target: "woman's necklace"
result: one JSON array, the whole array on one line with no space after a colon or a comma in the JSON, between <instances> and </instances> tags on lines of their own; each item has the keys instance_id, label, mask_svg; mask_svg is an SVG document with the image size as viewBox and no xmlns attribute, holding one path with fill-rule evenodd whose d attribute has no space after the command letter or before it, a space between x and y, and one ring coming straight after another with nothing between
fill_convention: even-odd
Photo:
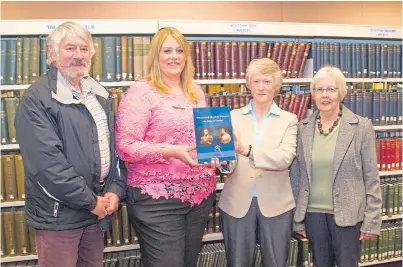
<instances>
[{"instance_id":1,"label":"woman's necklace","mask_svg":"<svg viewBox=\"0 0 403 267\"><path fill-rule=\"evenodd\" d=\"M328 132L324 132L323 127L321 121L320 112L318 112L317 119L318 127L320 134L325 135L323 136L328 136L334 129L338 124L342 115L342 106L340 105L338 116L336 121L334 121L333 125L329 128Z\"/></svg>"}]
</instances>

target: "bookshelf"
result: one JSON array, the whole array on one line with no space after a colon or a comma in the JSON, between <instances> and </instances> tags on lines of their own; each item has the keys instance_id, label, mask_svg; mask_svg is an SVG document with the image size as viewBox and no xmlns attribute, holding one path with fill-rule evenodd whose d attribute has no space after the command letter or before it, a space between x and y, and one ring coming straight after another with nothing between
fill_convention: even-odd
<instances>
[{"instance_id":1,"label":"bookshelf","mask_svg":"<svg viewBox=\"0 0 403 267\"><path fill-rule=\"evenodd\" d=\"M381 82L388 83L394 83L403 82L403 80L399 78L384 78L386 79L378 78L348 78L346 82L363 83ZM243 79L210 79L206 80L193 80L197 83L201 85L218 84L245 84L247 80ZM100 84L106 87L128 87L134 84L136 81L124 81L122 82L100 82ZM31 84L25 84L21 85L1 85L1 91L24 90L28 88ZM311 78L297 78L293 79L283 79L283 84L308 84L311 82Z\"/></svg>"},{"instance_id":2,"label":"bookshelf","mask_svg":"<svg viewBox=\"0 0 403 267\"><path fill-rule=\"evenodd\" d=\"M390 263L395 262L402 261L403 258L401 257L397 257L399 258L394 258L381 261L377 261L377 260L370 262L363 263L359 263L359 266L370 266L374 265Z\"/></svg>"},{"instance_id":3,"label":"bookshelf","mask_svg":"<svg viewBox=\"0 0 403 267\"><path fill-rule=\"evenodd\" d=\"M339 39L348 38L360 41L359 39L369 39L381 42L391 42L391 40L402 40L402 30L398 27L368 26L355 26L336 24L300 23L227 21L202 21L168 20L100 19L73 20L83 25L94 35L130 35L149 36L155 33L159 28L168 27L176 27L190 40L210 40L215 41L223 39L240 41L245 40L250 41L261 40L265 41L275 37L290 41L305 41L310 42L315 38L322 43L321 38L328 38ZM3 37L34 36L46 35L59 25L67 20L6 20L0 21ZM313 72L313 60L308 57L303 78L292 78L283 80L283 84L302 84L306 85L310 83ZM347 78L347 83L402 83L402 78ZM194 81L201 85L224 84L245 84L245 79L202 79ZM103 252L113 252L140 249L138 244L117 247L106 247ZM2 262L12 262L38 259L36 255L22 256L0 258ZM129 87L136 81L125 81L123 82L100 82L104 87ZM1 91L22 90L27 89L31 84L21 85L1 85ZM203 242L219 241L223 239L222 233L215 233L203 236ZM374 126L375 131L402 130L402 125ZM16 201L14 202L4 202L0 204L1 208L21 207L25 205L25 201ZM376 261L360 264L360 266L366 266L403 260L400 258L394 258L380 262ZM18 143L0 146L1 151L11 151L20 149ZM403 170L380 172L380 176L401 175ZM384 215L381 220L386 221L402 219L402 215L394 215L390 217ZM223 190L224 183L218 183L216 190Z\"/></svg>"}]
</instances>

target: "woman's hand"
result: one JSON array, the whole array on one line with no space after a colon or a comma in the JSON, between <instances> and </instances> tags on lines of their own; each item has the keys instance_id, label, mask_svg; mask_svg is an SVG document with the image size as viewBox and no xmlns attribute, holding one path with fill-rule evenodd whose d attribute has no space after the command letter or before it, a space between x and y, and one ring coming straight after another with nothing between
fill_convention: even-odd
<instances>
[{"instance_id":1,"label":"woman's hand","mask_svg":"<svg viewBox=\"0 0 403 267\"><path fill-rule=\"evenodd\" d=\"M235 150L237 154L241 155L246 157L247 153L248 155L249 147L245 147L237 136L234 133L234 138Z\"/></svg>"},{"instance_id":2,"label":"woman's hand","mask_svg":"<svg viewBox=\"0 0 403 267\"><path fill-rule=\"evenodd\" d=\"M197 148L193 146L183 145L168 145L162 150L162 154L165 159L170 158L175 158L181 161L186 164L190 165L191 166L201 166L194 160L193 160L189 153L193 151Z\"/></svg>"}]
</instances>

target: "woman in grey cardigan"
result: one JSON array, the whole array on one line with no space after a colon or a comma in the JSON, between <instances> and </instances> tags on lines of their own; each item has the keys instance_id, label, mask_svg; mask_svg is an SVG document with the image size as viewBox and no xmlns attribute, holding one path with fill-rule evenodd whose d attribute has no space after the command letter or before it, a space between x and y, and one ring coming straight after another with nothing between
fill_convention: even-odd
<instances>
[{"instance_id":1,"label":"woman in grey cardigan","mask_svg":"<svg viewBox=\"0 0 403 267\"><path fill-rule=\"evenodd\" d=\"M340 103L346 94L346 81L344 75L337 67L327 66L319 70L311 82L311 92L318 110L299 124L298 133L297 154L291 169L291 176L294 194L297 200L297 205L294 216L295 224L293 229L308 237L315 265L321 267L332 267L336 264L341 267L347 267L358 266L360 251L360 239L365 239L379 234L381 223L380 209L382 204L375 146L375 134L371 121L355 114Z\"/></svg>"}]
</instances>

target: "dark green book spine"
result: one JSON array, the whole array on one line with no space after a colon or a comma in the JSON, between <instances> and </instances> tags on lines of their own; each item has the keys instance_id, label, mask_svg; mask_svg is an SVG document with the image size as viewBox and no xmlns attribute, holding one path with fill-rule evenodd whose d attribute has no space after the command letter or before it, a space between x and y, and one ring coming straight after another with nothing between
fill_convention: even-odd
<instances>
[{"instance_id":1,"label":"dark green book spine","mask_svg":"<svg viewBox=\"0 0 403 267\"><path fill-rule=\"evenodd\" d=\"M4 145L9 143L8 125L7 120L7 116L5 100L3 99L1 99L1 144Z\"/></svg>"},{"instance_id":2,"label":"dark green book spine","mask_svg":"<svg viewBox=\"0 0 403 267\"><path fill-rule=\"evenodd\" d=\"M7 40L7 60L6 58L7 64L6 69L7 77L6 84L15 85L16 83L16 46L17 46L15 37L12 39Z\"/></svg>"},{"instance_id":3,"label":"dark green book spine","mask_svg":"<svg viewBox=\"0 0 403 267\"><path fill-rule=\"evenodd\" d=\"M18 85L23 84L23 42L23 38L17 37L16 40L16 84Z\"/></svg>"}]
</instances>

